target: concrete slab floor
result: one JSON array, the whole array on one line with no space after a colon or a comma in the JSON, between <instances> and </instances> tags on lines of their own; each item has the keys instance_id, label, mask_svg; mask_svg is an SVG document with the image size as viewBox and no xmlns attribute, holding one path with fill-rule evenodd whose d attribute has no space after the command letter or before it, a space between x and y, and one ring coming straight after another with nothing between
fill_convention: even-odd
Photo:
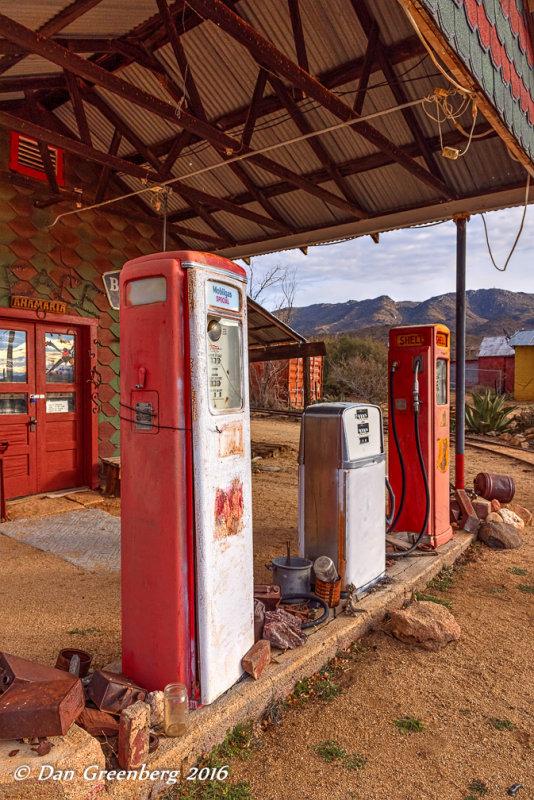
<instances>
[{"instance_id":1,"label":"concrete slab floor","mask_svg":"<svg viewBox=\"0 0 534 800\"><path fill-rule=\"evenodd\" d=\"M413 591L423 589L442 568L451 565L468 548L475 538L473 534L457 533L452 540L440 548L437 554L426 557L410 556L400 560L387 570L391 580L362 598L359 605L360 612L354 617L340 615L309 635L306 645L291 651L274 655L271 663L256 682L247 676L212 704L189 714L189 731L186 736L174 739L161 738L159 749L148 759L146 776L164 770L180 770L183 777L201 755L223 740L228 729L234 728L237 724L259 719L271 704L283 699L291 693L296 683L318 671L339 650L345 648L360 638L382 619L388 610L399 606L410 597ZM162 796L170 787L166 779L142 777L132 781L101 780L98 797L119 800L151 800ZM88 786L80 793L79 800L86 800ZM66 795L71 800L78 800L78 796ZM23 793L13 797L27 798Z\"/></svg>"},{"instance_id":2,"label":"concrete slab floor","mask_svg":"<svg viewBox=\"0 0 534 800\"><path fill-rule=\"evenodd\" d=\"M118 572L120 568L120 518L99 509L88 508L50 516L45 516L3 523L1 530L2 534L39 549L53 554L90 572Z\"/></svg>"}]
</instances>

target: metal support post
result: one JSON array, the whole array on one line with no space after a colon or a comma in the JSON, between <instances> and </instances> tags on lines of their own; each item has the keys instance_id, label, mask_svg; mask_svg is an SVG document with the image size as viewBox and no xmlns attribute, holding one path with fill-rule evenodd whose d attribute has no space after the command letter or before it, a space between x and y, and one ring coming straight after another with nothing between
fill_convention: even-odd
<instances>
[{"instance_id":1,"label":"metal support post","mask_svg":"<svg viewBox=\"0 0 534 800\"><path fill-rule=\"evenodd\" d=\"M465 360L466 338L466 223L469 218L465 215L455 218L457 229L456 274L456 420L455 479L455 489L465 489Z\"/></svg>"}]
</instances>

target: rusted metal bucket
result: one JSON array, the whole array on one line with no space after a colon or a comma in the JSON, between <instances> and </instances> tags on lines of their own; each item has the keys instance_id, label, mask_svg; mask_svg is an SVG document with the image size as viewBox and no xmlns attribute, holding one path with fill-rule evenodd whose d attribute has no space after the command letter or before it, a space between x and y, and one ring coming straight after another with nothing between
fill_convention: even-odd
<instances>
[{"instance_id":1,"label":"rusted metal bucket","mask_svg":"<svg viewBox=\"0 0 534 800\"><path fill-rule=\"evenodd\" d=\"M338 606L340 602L341 586L341 579L339 578L335 581L326 582L316 577L315 588L315 594L326 602L330 608L334 608Z\"/></svg>"},{"instance_id":2,"label":"rusted metal bucket","mask_svg":"<svg viewBox=\"0 0 534 800\"><path fill-rule=\"evenodd\" d=\"M269 569L273 571L273 583L280 586L282 598L288 595L299 595L309 593L311 577L312 561L304 558L296 557L290 557L288 562L288 557L284 556L279 558L273 558L272 563L265 566Z\"/></svg>"},{"instance_id":3,"label":"rusted metal bucket","mask_svg":"<svg viewBox=\"0 0 534 800\"><path fill-rule=\"evenodd\" d=\"M54 668L68 672L73 655L79 655L80 662L79 677L82 678L87 676L92 660L92 656L85 651L76 649L62 649L59 654Z\"/></svg>"},{"instance_id":4,"label":"rusted metal bucket","mask_svg":"<svg viewBox=\"0 0 534 800\"><path fill-rule=\"evenodd\" d=\"M504 475L481 472L474 478L474 489L477 494L487 500L495 499L502 503L508 503L512 501L515 493L515 485L514 481L511 477Z\"/></svg>"}]
</instances>

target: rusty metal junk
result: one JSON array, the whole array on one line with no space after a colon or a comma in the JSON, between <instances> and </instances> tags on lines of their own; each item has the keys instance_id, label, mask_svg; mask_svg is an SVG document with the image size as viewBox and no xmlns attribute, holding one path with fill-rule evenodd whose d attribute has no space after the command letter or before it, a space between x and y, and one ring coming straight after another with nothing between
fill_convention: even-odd
<instances>
[{"instance_id":1,"label":"rusty metal junk","mask_svg":"<svg viewBox=\"0 0 534 800\"><path fill-rule=\"evenodd\" d=\"M71 674L6 653L0 653L0 739L14 739L65 735L84 707L84 697L82 684L79 678Z\"/></svg>"},{"instance_id":2,"label":"rusty metal junk","mask_svg":"<svg viewBox=\"0 0 534 800\"><path fill-rule=\"evenodd\" d=\"M88 698L101 710L111 714L120 715L121 711L136 702L145 700L147 692L124 676L116 673L100 670L93 673L86 690Z\"/></svg>"},{"instance_id":3,"label":"rusty metal junk","mask_svg":"<svg viewBox=\"0 0 534 800\"><path fill-rule=\"evenodd\" d=\"M481 472L474 478L474 489L476 494L488 500L495 499L502 503L510 503L514 497L515 491L515 485L514 481L511 477L504 475Z\"/></svg>"},{"instance_id":4,"label":"rusty metal junk","mask_svg":"<svg viewBox=\"0 0 534 800\"><path fill-rule=\"evenodd\" d=\"M335 608L340 604L341 584L341 579L339 578L334 581L324 581L316 577L315 590L315 594L326 602L329 608Z\"/></svg>"},{"instance_id":5,"label":"rusty metal junk","mask_svg":"<svg viewBox=\"0 0 534 800\"><path fill-rule=\"evenodd\" d=\"M263 603L266 610L273 610L280 605L281 597L281 593L280 586L273 584L254 584L254 599Z\"/></svg>"},{"instance_id":6,"label":"rusty metal junk","mask_svg":"<svg viewBox=\"0 0 534 800\"><path fill-rule=\"evenodd\" d=\"M92 660L92 656L85 651L76 649L62 649L59 654L56 663L55 668L61 670L70 671L71 663L74 656L79 656L79 677L83 678L87 676Z\"/></svg>"}]
</instances>

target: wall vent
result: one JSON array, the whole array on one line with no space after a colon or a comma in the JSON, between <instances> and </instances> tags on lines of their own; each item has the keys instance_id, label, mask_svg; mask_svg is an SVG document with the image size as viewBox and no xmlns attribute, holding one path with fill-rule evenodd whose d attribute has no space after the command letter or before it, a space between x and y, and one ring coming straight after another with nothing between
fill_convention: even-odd
<instances>
[{"instance_id":1,"label":"wall vent","mask_svg":"<svg viewBox=\"0 0 534 800\"><path fill-rule=\"evenodd\" d=\"M46 173L39 148L38 141L30 137L15 132L11 132L11 140L9 168L12 170L36 179L46 181L47 179ZM48 145L48 150L55 173L58 185L64 185L63 166L63 152L61 149Z\"/></svg>"}]
</instances>

